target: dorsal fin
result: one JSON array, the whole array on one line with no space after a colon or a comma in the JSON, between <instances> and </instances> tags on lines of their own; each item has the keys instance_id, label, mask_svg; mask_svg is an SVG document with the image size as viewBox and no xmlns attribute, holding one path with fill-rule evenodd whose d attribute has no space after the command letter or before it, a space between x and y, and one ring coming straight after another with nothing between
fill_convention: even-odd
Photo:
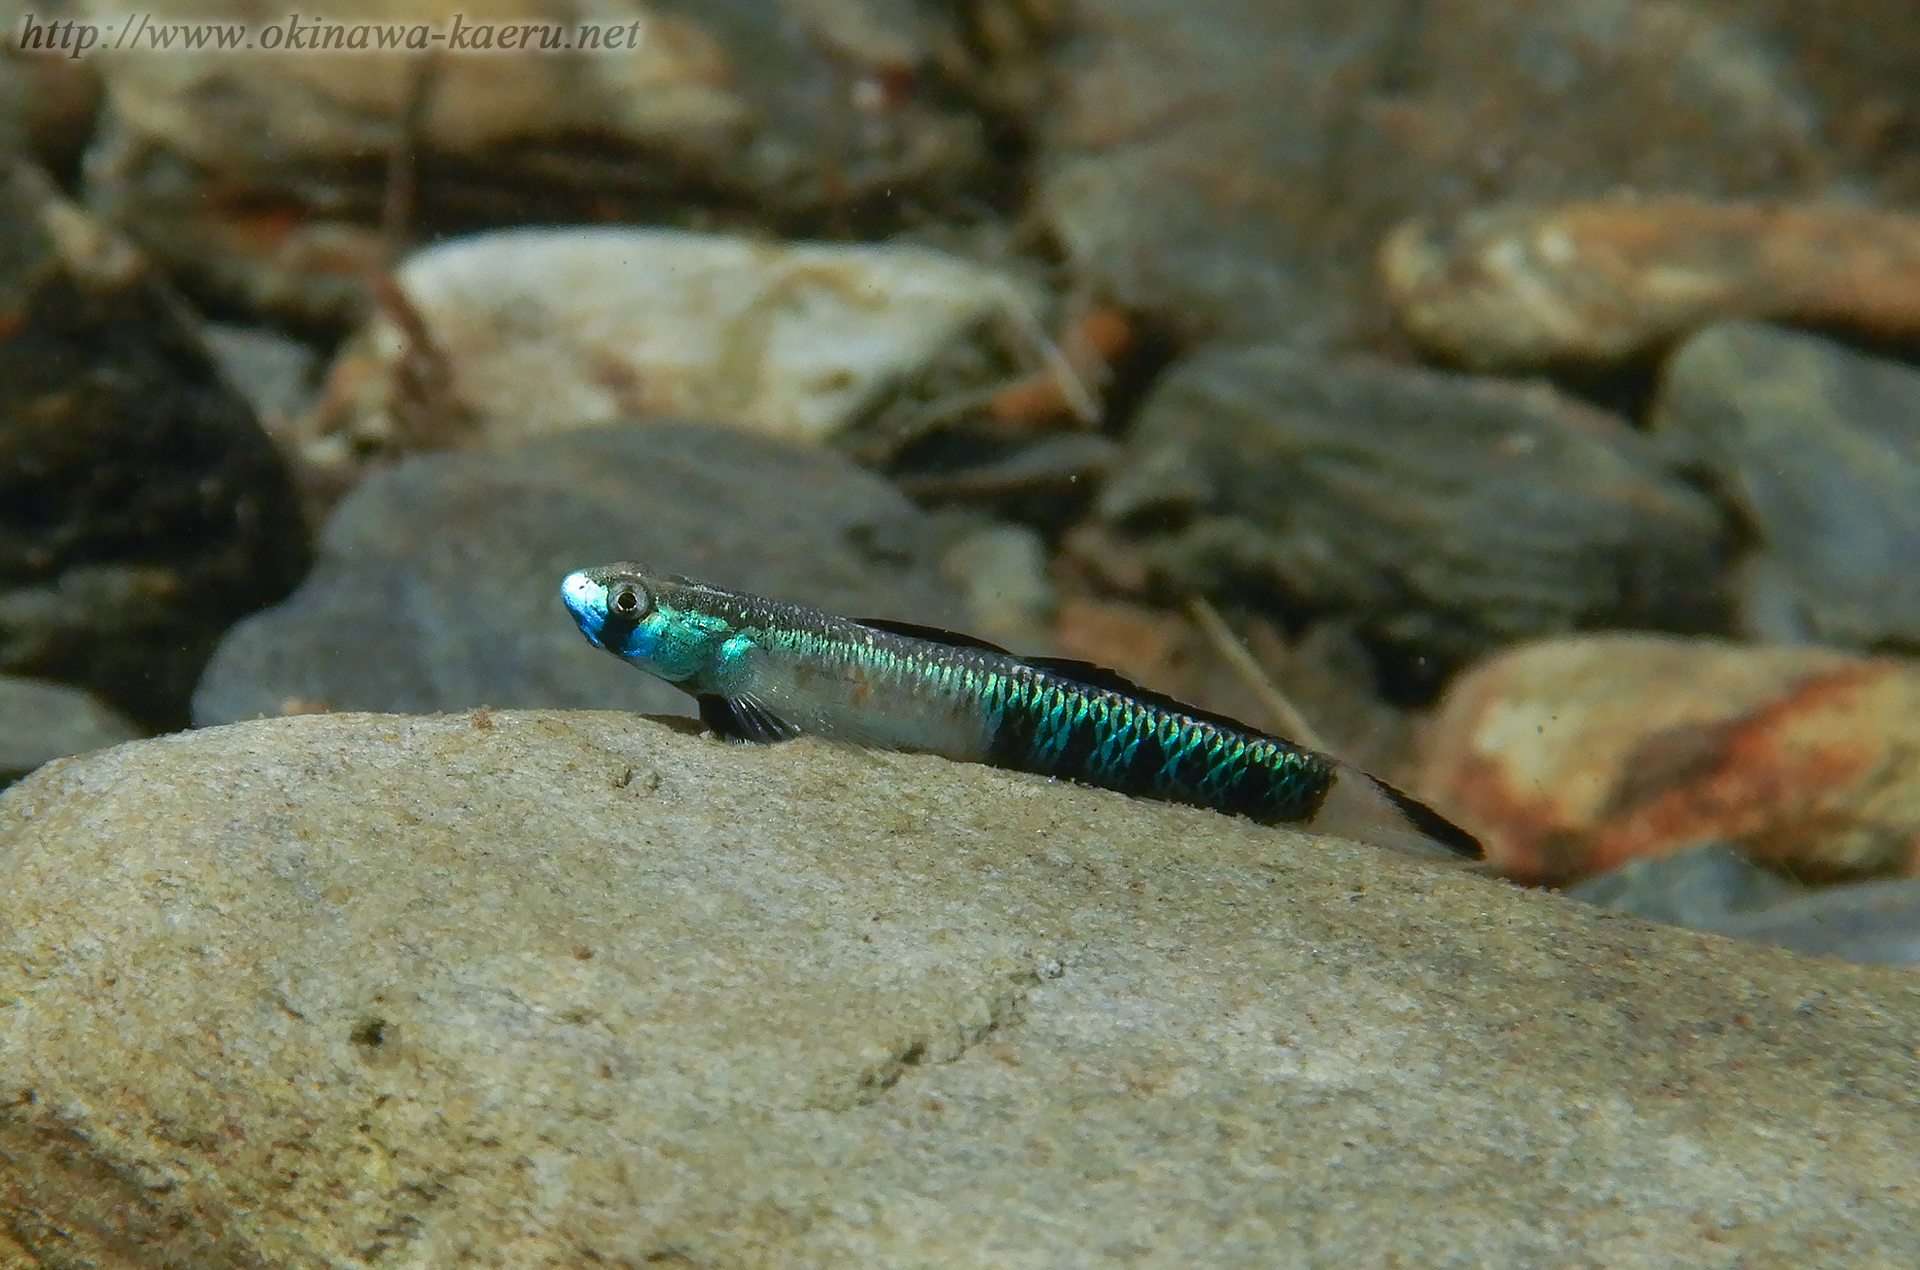
<instances>
[{"instance_id":1,"label":"dorsal fin","mask_svg":"<svg viewBox=\"0 0 1920 1270\"><path fill-rule=\"evenodd\" d=\"M1139 685L1119 672L1084 660L1046 657L1020 657L999 646L966 634L886 619L857 619L857 624L892 633L954 647L976 649L1014 657L1023 664L1098 691L1114 692L1155 707L1182 714L1201 722L1247 734L1261 735L1298 749L1306 749L1293 740L1254 727L1242 721L1208 711Z\"/></svg>"},{"instance_id":2,"label":"dorsal fin","mask_svg":"<svg viewBox=\"0 0 1920 1270\"><path fill-rule=\"evenodd\" d=\"M1237 719L1205 710L1171 696L1143 687L1116 671L1088 662L1071 659L1034 657L1021 659L1028 665L1095 690L1116 692L1155 707L1185 715L1195 720L1242 733L1262 736L1300 750L1308 749L1296 741L1264 730Z\"/></svg>"},{"instance_id":3,"label":"dorsal fin","mask_svg":"<svg viewBox=\"0 0 1920 1270\"><path fill-rule=\"evenodd\" d=\"M941 628L907 623L888 619L860 618L855 620L856 624L889 633L955 647L974 649L1011 656L1005 648L971 636Z\"/></svg>"}]
</instances>

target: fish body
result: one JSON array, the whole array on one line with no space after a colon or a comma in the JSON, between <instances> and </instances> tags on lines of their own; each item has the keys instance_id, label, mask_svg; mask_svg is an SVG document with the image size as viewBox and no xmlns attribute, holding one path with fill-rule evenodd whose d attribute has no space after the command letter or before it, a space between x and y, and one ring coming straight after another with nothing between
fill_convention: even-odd
<instances>
[{"instance_id":1,"label":"fish body","mask_svg":"<svg viewBox=\"0 0 1920 1270\"><path fill-rule=\"evenodd\" d=\"M1479 859L1481 844L1425 805L1340 760L1141 688L1111 671L1080 662L1022 657L966 636L898 623L848 619L622 563L571 572L562 583L562 598L589 642L695 696L703 719L722 735L770 742L808 733L873 748L921 752L1055 777L1129 794L1237 814L1265 824L1288 824L1428 855Z\"/></svg>"}]
</instances>

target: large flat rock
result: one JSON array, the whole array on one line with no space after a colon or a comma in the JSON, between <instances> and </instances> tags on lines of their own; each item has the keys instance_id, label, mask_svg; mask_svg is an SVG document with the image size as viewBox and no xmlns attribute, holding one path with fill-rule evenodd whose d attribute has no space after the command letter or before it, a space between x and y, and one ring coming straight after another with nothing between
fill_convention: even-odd
<instances>
[{"instance_id":1,"label":"large flat rock","mask_svg":"<svg viewBox=\"0 0 1920 1270\"><path fill-rule=\"evenodd\" d=\"M1815 1247L1855 1265L1913 1263L1920 1140L1920 980L1665 928L1349 844L933 758L863 754L812 743L736 748L629 714L479 712L430 718L343 714L253 721L55 762L1 795L0 1194L13 1233L47 1266L1217 1265L1803 1264Z\"/></svg>"}]
</instances>

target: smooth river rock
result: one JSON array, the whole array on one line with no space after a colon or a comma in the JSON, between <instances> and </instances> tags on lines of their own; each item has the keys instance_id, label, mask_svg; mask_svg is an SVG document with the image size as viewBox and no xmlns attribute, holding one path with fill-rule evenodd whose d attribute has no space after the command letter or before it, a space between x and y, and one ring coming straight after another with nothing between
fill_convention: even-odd
<instances>
[{"instance_id":1,"label":"smooth river rock","mask_svg":"<svg viewBox=\"0 0 1920 1270\"><path fill-rule=\"evenodd\" d=\"M0 786L51 759L116 745L141 735L139 728L82 691L68 685L11 676L0 676Z\"/></svg>"},{"instance_id":2,"label":"smooth river rock","mask_svg":"<svg viewBox=\"0 0 1920 1270\"><path fill-rule=\"evenodd\" d=\"M1174 600L1198 593L1352 621L1370 639L1444 662L1471 656L1515 639L1598 626L1709 630L1718 622L1727 526L1714 504L1665 466L1653 446L1623 420L1539 383L1518 383L1397 365L1377 358L1321 358L1270 345L1196 352L1158 381L1128 433L1123 459L1096 502L1096 522L1107 539L1087 552L1123 586L1133 573L1145 587Z\"/></svg>"},{"instance_id":3,"label":"smooth river rock","mask_svg":"<svg viewBox=\"0 0 1920 1270\"><path fill-rule=\"evenodd\" d=\"M1920 498L1920 372L1901 362L1870 356L1807 333L1751 322L1725 322L1709 327L1681 345L1666 363L1649 422L1672 459L1706 474L1751 527L1753 549L1740 568L1739 594L1743 633L1760 641L1824 643L1869 650L1879 645L1920 648Z\"/></svg>"},{"instance_id":4,"label":"smooth river rock","mask_svg":"<svg viewBox=\"0 0 1920 1270\"><path fill-rule=\"evenodd\" d=\"M1763 318L1854 330L1882 340L1912 342L1920 323L1920 217L1889 211L1815 203L1717 201L1687 197L1616 197L1551 205L1503 204L1477 209L1444 223L1416 217L1389 235L1380 254L1383 279L1401 325L1431 348L1458 362L1486 369L1605 362L1653 353L1696 330L1724 319Z\"/></svg>"},{"instance_id":5,"label":"smooth river rock","mask_svg":"<svg viewBox=\"0 0 1920 1270\"><path fill-rule=\"evenodd\" d=\"M488 445L633 417L691 417L799 441L822 441L870 409L890 387L924 369L944 351L1036 309L1038 301L1016 278L935 249L908 244L784 243L660 228L578 226L503 230L448 239L417 253L397 270L395 280L446 366L450 390L473 416L471 428ZM308 462L404 447L403 407L420 354L388 312L357 336L329 373L328 392L299 441Z\"/></svg>"},{"instance_id":6,"label":"smooth river rock","mask_svg":"<svg viewBox=\"0 0 1920 1270\"><path fill-rule=\"evenodd\" d=\"M1424 728L1411 790L1455 816L1486 843L1489 860L1510 877L1560 883L1709 841L1727 842L1790 874L1825 879L1920 871L1920 663L1894 658L1858 658L1819 648L1764 646L1614 633L1516 645L1482 661L1454 680Z\"/></svg>"},{"instance_id":7,"label":"smooth river rock","mask_svg":"<svg viewBox=\"0 0 1920 1270\"><path fill-rule=\"evenodd\" d=\"M479 706L562 706L691 712L691 697L588 646L558 600L558 580L573 568L633 559L709 582L843 613L965 629L971 623L938 569L944 543L938 525L878 477L831 453L729 429L654 421L586 429L502 449L419 456L365 480L336 508L322 531L316 570L288 601L239 623L220 644L194 696L194 721L202 725L256 716L329 709L425 711Z\"/></svg>"},{"instance_id":8,"label":"smooth river rock","mask_svg":"<svg viewBox=\"0 0 1920 1270\"><path fill-rule=\"evenodd\" d=\"M1862 963L1912 965L1920 962L1920 878L1903 878L1809 888L1764 867L1727 843L1711 843L1655 857L1639 858L1566 890L1570 896L1658 921Z\"/></svg>"},{"instance_id":9,"label":"smooth river rock","mask_svg":"<svg viewBox=\"0 0 1920 1270\"><path fill-rule=\"evenodd\" d=\"M48 1266L1024 1266L1527 1265L1796 1266L1826 1248L1853 1265L1911 1265L1920 1254L1920 979L1680 931L1352 845L935 758L862 754L806 741L777 749L731 746L626 714L477 712L438 717L306 716L207 729L54 763L0 796L0 1191L9 1233Z\"/></svg>"}]
</instances>

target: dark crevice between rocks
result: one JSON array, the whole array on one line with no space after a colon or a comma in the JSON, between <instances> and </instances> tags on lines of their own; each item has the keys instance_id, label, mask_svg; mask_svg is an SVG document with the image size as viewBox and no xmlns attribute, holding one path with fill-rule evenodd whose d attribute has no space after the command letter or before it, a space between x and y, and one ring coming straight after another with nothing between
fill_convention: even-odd
<instances>
[{"instance_id":1,"label":"dark crevice between rocks","mask_svg":"<svg viewBox=\"0 0 1920 1270\"><path fill-rule=\"evenodd\" d=\"M309 564L308 540L284 462L241 399L225 386L189 329L192 319L162 285L144 277L106 291L57 275L40 281L16 314L17 327L0 344L0 669L83 686L153 730L185 726L188 697L216 641L233 620L288 595Z\"/></svg>"}]
</instances>

